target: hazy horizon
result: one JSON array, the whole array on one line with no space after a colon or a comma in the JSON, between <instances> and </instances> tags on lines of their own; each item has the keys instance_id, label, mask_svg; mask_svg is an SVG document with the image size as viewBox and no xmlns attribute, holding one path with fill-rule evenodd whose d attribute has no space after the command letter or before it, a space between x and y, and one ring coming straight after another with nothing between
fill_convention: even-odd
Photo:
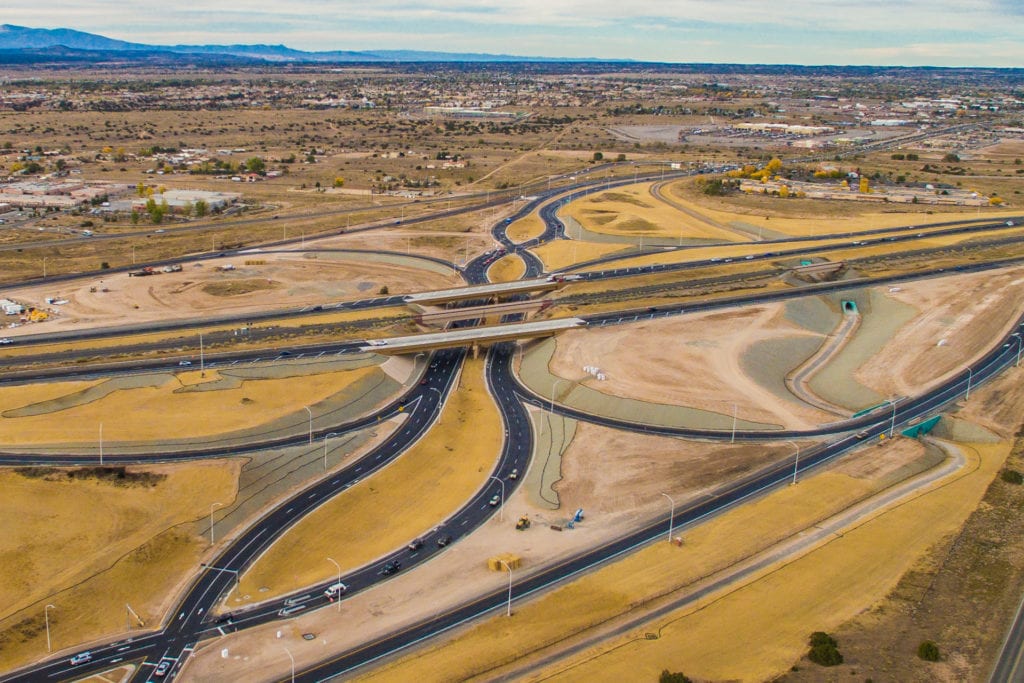
<instances>
[{"instance_id":1,"label":"hazy horizon","mask_svg":"<svg viewBox=\"0 0 1024 683\"><path fill-rule=\"evenodd\" d=\"M162 45L187 44L283 44L292 49L315 51L386 49L501 54L529 57L619 59L658 62L702 62L825 65L1024 67L1024 47L1019 26L1024 25L1024 4L1013 0L864 0L851 4L813 0L793 0L782 6L751 0L679 0L670 4L645 0L628 4L606 0L542 2L535 0L453 2L384 0L371 6L344 0L297 0L286 5L266 0L253 0L244 6L222 0L207 0L199 11L178 0L170 0L156 7L111 0L58 1L43 5L22 0L9 0L2 22L34 28L68 28L126 41Z\"/></svg>"}]
</instances>

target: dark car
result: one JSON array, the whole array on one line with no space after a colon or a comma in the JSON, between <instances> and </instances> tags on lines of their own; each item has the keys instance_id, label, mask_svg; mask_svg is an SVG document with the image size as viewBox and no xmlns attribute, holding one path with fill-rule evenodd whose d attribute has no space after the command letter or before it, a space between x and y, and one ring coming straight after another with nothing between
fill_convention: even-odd
<instances>
[{"instance_id":1,"label":"dark car","mask_svg":"<svg viewBox=\"0 0 1024 683\"><path fill-rule=\"evenodd\" d=\"M452 539L451 535L443 535L438 538L436 542L438 547L444 547L451 543Z\"/></svg>"},{"instance_id":2,"label":"dark car","mask_svg":"<svg viewBox=\"0 0 1024 683\"><path fill-rule=\"evenodd\" d=\"M390 575L398 572L401 568L401 564L396 561L392 561L385 564L382 570L382 574L386 575Z\"/></svg>"}]
</instances>

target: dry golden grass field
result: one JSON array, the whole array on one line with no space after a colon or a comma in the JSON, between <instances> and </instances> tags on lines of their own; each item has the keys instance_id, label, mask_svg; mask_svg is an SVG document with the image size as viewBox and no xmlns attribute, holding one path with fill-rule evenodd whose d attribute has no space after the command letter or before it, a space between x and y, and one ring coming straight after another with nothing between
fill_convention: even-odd
<instances>
[{"instance_id":1,"label":"dry golden grass field","mask_svg":"<svg viewBox=\"0 0 1024 683\"><path fill-rule=\"evenodd\" d=\"M463 369L457 390L450 394L439 421L417 444L391 464L316 509L287 531L242 577L237 592L229 597L227 604L231 608L269 599L331 577L335 569L327 562L295 562L295 557L337 557L344 572L357 568L419 536L453 513L485 482L501 445L502 433L500 417L485 388L482 361L469 361ZM474 438L464 438L471 424Z\"/></svg>"},{"instance_id":2,"label":"dry golden grass field","mask_svg":"<svg viewBox=\"0 0 1024 683\"><path fill-rule=\"evenodd\" d=\"M366 680L399 681L413 674L428 681L481 679L513 670L521 680L639 679L654 680L662 669L681 670L702 680L767 680L787 669L804 649L809 631L832 628L884 595L921 553L960 525L979 500L1007 453L1006 444L966 447L974 456L967 469L940 485L845 532L835 540L685 608L551 664L531 666L531 657L555 654L577 642L574 638L613 629L617 618L644 615L644 611L718 571L794 535L879 490L884 483L869 476L827 472L804 478L798 486L782 489L682 532L683 547L660 542L559 589L516 606L512 619L500 614L448 641L379 668ZM644 631L658 634L654 640L644 639Z\"/></svg>"},{"instance_id":3,"label":"dry golden grass field","mask_svg":"<svg viewBox=\"0 0 1024 683\"><path fill-rule=\"evenodd\" d=\"M68 469L37 470L29 477L10 470L0 472L0 511L6 520L17 519L0 538L0 654L0 662L5 670L38 658L45 650L45 633L42 628L44 604L56 605L50 613L52 642L57 651L124 631L126 602L152 627L159 623L182 581L190 575L206 547L205 539L194 536L186 523L206 516L213 501L228 504L235 497L240 460L179 464L128 468L128 478L67 477Z\"/></svg>"},{"instance_id":4,"label":"dry golden grass field","mask_svg":"<svg viewBox=\"0 0 1024 683\"><path fill-rule=\"evenodd\" d=\"M108 441L154 441L221 434L255 427L295 413L297 423L302 423L294 399L299 389L310 407L379 370L373 366L357 369L278 379L244 380L238 386L210 391L185 391L190 386L218 381L222 376L217 371L208 371L203 378L198 370L192 370L169 377L158 386L116 391L80 405L61 406L59 398L70 398L84 390L80 383L45 385L37 392L35 387L0 387L0 401L5 414L0 419L6 433L19 445L36 445L66 443L93 444L98 440L98 425L104 424L103 438ZM10 418L11 411L48 400L54 402L53 407L39 414ZM116 419L129 414L131 419Z\"/></svg>"}]
</instances>

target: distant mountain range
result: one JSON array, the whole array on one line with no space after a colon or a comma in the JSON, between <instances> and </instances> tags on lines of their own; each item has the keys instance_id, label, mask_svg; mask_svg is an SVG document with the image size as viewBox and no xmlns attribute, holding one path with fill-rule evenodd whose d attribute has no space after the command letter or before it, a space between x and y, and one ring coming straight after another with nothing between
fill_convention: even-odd
<instances>
[{"instance_id":1,"label":"distant mountain range","mask_svg":"<svg viewBox=\"0 0 1024 683\"><path fill-rule=\"evenodd\" d=\"M569 62L598 60L586 60L469 53L457 53L404 50L343 51L311 52L292 49L282 45L183 45L161 46L115 40L104 36L70 29L38 29L5 24L0 26L0 63L29 63L49 61L109 61L113 59L145 62L162 61L178 62L182 61L228 63L278 63L407 62Z\"/></svg>"}]
</instances>

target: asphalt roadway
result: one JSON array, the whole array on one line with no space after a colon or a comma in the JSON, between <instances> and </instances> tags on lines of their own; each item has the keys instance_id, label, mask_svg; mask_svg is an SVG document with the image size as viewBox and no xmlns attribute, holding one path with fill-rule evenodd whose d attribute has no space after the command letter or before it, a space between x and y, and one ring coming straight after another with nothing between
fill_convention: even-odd
<instances>
[{"instance_id":1,"label":"asphalt roadway","mask_svg":"<svg viewBox=\"0 0 1024 683\"><path fill-rule=\"evenodd\" d=\"M449 389L463 356L462 352L444 351L435 355L437 373L431 384L405 405L409 416L395 435L350 466L287 499L230 544L197 577L161 631L91 649L92 661L73 668L64 657L3 677L3 681L61 680L97 672L126 661L142 661L133 681L147 680L160 662L169 661L172 666L165 681L172 678L198 640L226 631L242 628L323 606L328 601L323 596L324 584L235 615L231 625L211 622L210 612L254 558L304 515L393 459L424 433L438 413L441 396ZM724 487L677 512L671 523L679 527L719 512L790 479L795 472L806 472L890 430L893 424L890 410L880 410L863 417L865 429L819 447L802 451L799 461L778 463ZM494 475L509 483L504 495L515 485L507 477L512 468L525 469L532 447L531 427L517 393L521 391L510 368L514 347L503 343L489 353L487 369L489 387L503 415L507 437ZM334 657L297 676L297 680L319 680L345 672L503 605L507 594L499 590L452 611L357 650ZM944 385L896 405L895 425L931 414L966 393L968 380L974 388L1016 361L1017 350L1008 335L966 372ZM668 518L522 580L514 590L518 599L633 550L667 532ZM483 523L495 510L484 502L502 488L491 480L452 518L439 525L436 534L450 534L454 540ZM341 579L355 592L383 579L379 572L384 563L398 559L406 568L429 558L438 549L428 541L420 551L399 550ZM1024 320L1017 322L1018 329L1024 328Z\"/></svg>"},{"instance_id":2,"label":"asphalt roadway","mask_svg":"<svg viewBox=\"0 0 1024 683\"><path fill-rule=\"evenodd\" d=\"M92 661L72 668L66 656L5 676L2 681L60 680L94 673L126 661L142 663L133 680L150 680L157 664L165 661L172 665L164 681L174 677L198 640L227 631L287 617L328 604L322 592L326 584L234 615L231 624L212 621L209 612L233 586L238 572L244 570L258 554L307 513L393 459L419 438L433 421L463 359L462 351L438 351L427 384L407 396L404 410L409 416L391 438L351 465L285 500L229 545L196 578L161 631L91 649ZM892 417L886 409L861 418L864 430L814 449L807 449L793 465L784 461L726 486L695 503L677 511L671 523L675 526L685 525L721 511L809 469L814 468L890 429ZM503 416L507 436L494 474L513 488L507 477L512 468L525 469L532 447L532 433L521 398L523 393L511 371L512 346L503 343L490 351L487 363L488 383ZM505 604L506 591L499 591L363 648L333 658L297 675L297 680L321 680L347 671ZM974 388L1016 360L1015 339L1008 336L960 377L921 396L897 404L895 414L896 425L934 412L963 394L969 381ZM525 579L514 587L518 599L628 552L668 532L668 518ZM453 536L453 540L479 526L495 511L485 501L502 489L496 482L490 481L450 519L442 522L435 533ZM353 593L384 579L379 572L385 562L399 560L405 569L439 552L431 536L420 550L401 549L342 578ZM652 431L642 426L606 422L611 426L642 431ZM772 432L759 438L781 438L784 432Z\"/></svg>"}]
</instances>

